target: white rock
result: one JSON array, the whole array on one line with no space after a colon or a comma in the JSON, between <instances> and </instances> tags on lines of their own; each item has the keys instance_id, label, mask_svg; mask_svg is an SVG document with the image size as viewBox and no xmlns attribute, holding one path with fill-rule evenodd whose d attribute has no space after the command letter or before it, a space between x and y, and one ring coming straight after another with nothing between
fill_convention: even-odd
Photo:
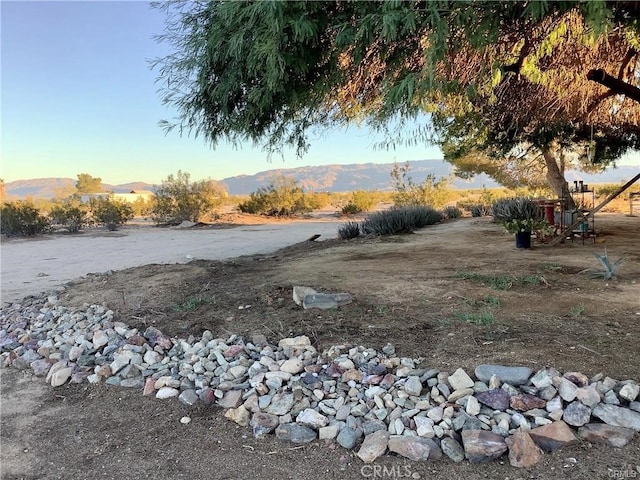
<instances>
[{"instance_id":1,"label":"white rock","mask_svg":"<svg viewBox=\"0 0 640 480\"><path fill-rule=\"evenodd\" d=\"M637 398L640 393L640 385L633 383L628 383L621 388L619 392L619 396L629 401L633 401Z\"/></svg>"},{"instance_id":2,"label":"white rock","mask_svg":"<svg viewBox=\"0 0 640 480\"><path fill-rule=\"evenodd\" d=\"M285 372L292 374L296 374L300 372L304 369L304 364L300 359L296 358L292 358L285 361L280 367L280 371Z\"/></svg>"},{"instance_id":3,"label":"white rock","mask_svg":"<svg viewBox=\"0 0 640 480\"><path fill-rule=\"evenodd\" d=\"M477 397L471 396L469 397L468 398L467 403L465 409L466 413L472 416L477 416L480 412L480 404L476 398Z\"/></svg>"},{"instance_id":4,"label":"white rock","mask_svg":"<svg viewBox=\"0 0 640 480\"><path fill-rule=\"evenodd\" d=\"M156 398L161 399L165 399L179 396L180 392L178 389L170 387L163 387L158 390L156 394Z\"/></svg>"},{"instance_id":5,"label":"white rock","mask_svg":"<svg viewBox=\"0 0 640 480\"><path fill-rule=\"evenodd\" d=\"M448 382L454 390L459 390L467 388L471 388L474 386L474 382L462 368L458 368L453 374L448 377Z\"/></svg>"},{"instance_id":6,"label":"white rock","mask_svg":"<svg viewBox=\"0 0 640 480\"><path fill-rule=\"evenodd\" d=\"M62 368L53 373L51 377L51 384L54 388L62 385L70 378L73 371L73 367L65 367L67 368Z\"/></svg>"}]
</instances>

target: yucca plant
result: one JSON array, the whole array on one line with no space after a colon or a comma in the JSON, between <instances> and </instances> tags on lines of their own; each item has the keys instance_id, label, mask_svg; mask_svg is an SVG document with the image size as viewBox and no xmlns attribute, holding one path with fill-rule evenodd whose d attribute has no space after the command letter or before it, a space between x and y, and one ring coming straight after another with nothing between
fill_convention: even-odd
<instances>
[{"instance_id":1,"label":"yucca plant","mask_svg":"<svg viewBox=\"0 0 640 480\"><path fill-rule=\"evenodd\" d=\"M346 240L352 239L358 237L360 234L360 227L359 223L355 222L349 222L342 225L338 230L338 234L341 239Z\"/></svg>"},{"instance_id":2,"label":"yucca plant","mask_svg":"<svg viewBox=\"0 0 640 480\"><path fill-rule=\"evenodd\" d=\"M404 233L411 233L416 229L441 222L443 219L443 215L434 209L426 206L414 205L415 206L398 207L394 207L387 210L376 212L367 217L359 226L363 234L384 235L392 235Z\"/></svg>"},{"instance_id":3,"label":"yucca plant","mask_svg":"<svg viewBox=\"0 0 640 480\"><path fill-rule=\"evenodd\" d=\"M593 254L600 263L603 268L600 270L589 269L587 270L593 278L597 278L602 277L604 281L610 280L616 277L617 270L625 259L624 255L611 264L611 262L608 256L606 245L605 246L604 256L597 253Z\"/></svg>"}]
</instances>

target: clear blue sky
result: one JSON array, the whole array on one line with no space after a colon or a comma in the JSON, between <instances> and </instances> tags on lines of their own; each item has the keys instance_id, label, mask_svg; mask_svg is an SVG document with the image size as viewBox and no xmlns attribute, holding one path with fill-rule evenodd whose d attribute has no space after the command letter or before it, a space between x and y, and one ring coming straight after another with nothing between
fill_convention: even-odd
<instances>
[{"instance_id":1,"label":"clear blue sky","mask_svg":"<svg viewBox=\"0 0 640 480\"><path fill-rule=\"evenodd\" d=\"M324 164L377 163L411 160L442 158L440 150L426 146L402 148L392 151L381 151L374 148L376 141L366 130L353 128L346 132L335 132L320 138L312 139L310 152L301 159L290 153L269 163L265 153L248 145L238 150L224 144L213 150L201 139L181 137L176 133L165 134L158 124L160 119L170 119L176 114L161 105L155 82L157 73L149 68L148 61L166 53L166 47L155 42L153 35L162 33L164 18L162 12L150 8L147 2L89 2L83 1L53 2L1 1L1 111L0 176L7 182L25 178L66 177L75 178L78 173L88 173L112 184L139 181L158 183L169 174L181 169L191 173L193 179L213 178L218 179L272 169ZM635 154L621 163L640 165L640 155Z\"/></svg>"},{"instance_id":2,"label":"clear blue sky","mask_svg":"<svg viewBox=\"0 0 640 480\"><path fill-rule=\"evenodd\" d=\"M72 177L85 172L114 184L136 181L156 183L179 169L190 172L194 179L208 178L219 179L241 174L250 174L274 168L288 168L308 165L403 161L443 157L438 149L423 147L404 148L393 151L381 151L374 148L376 141L367 131L354 128L312 140L310 152L299 160L293 153L268 161L265 153L248 145L238 150L223 144L213 150L201 139L182 137L177 133L166 134L158 125L159 120L172 118L175 114L161 104L155 83L157 72L151 70L148 61L166 53L166 47L153 40L153 35L162 33L164 18L162 12L150 8L147 2L43 2L1 1L2 128L0 176L7 182L25 178Z\"/></svg>"}]
</instances>

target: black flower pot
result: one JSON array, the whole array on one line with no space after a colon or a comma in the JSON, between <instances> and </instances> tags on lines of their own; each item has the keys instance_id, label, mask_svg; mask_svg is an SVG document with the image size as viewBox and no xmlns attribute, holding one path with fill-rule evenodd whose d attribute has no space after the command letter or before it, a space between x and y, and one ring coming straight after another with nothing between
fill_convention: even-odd
<instances>
[{"instance_id":1,"label":"black flower pot","mask_svg":"<svg viewBox=\"0 0 640 480\"><path fill-rule=\"evenodd\" d=\"M516 248L528 249L531 248L531 232L519 232L515 234L516 244Z\"/></svg>"}]
</instances>

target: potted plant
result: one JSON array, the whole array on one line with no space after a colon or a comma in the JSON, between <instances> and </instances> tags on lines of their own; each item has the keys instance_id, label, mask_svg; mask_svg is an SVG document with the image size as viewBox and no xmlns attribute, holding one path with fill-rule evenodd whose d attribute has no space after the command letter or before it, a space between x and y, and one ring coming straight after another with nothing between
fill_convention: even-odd
<instances>
[{"instance_id":1,"label":"potted plant","mask_svg":"<svg viewBox=\"0 0 640 480\"><path fill-rule=\"evenodd\" d=\"M543 216L543 212L533 200L525 197L515 197L517 198L502 199L495 202L493 206L493 213L494 219L502 225L506 231L515 235L517 248L531 248L531 234L535 231L542 230L547 227L547 223Z\"/></svg>"}]
</instances>

